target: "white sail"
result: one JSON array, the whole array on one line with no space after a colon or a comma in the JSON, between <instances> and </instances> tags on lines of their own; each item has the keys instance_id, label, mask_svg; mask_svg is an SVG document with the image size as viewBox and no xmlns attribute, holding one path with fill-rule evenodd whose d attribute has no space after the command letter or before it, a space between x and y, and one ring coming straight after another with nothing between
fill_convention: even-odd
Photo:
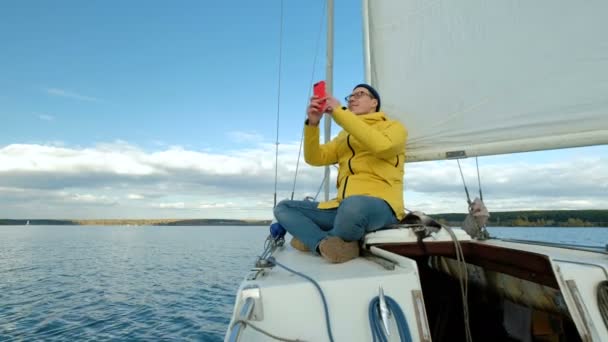
<instances>
[{"instance_id":1,"label":"white sail","mask_svg":"<svg viewBox=\"0 0 608 342\"><path fill-rule=\"evenodd\" d=\"M601 0L579 1L493 1L471 0L446 1L412 0L364 0L365 27L367 48L366 60L368 80L382 95L382 107L387 114L404 122L409 131L407 151L409 161L445 159L449 157L483 155L602 144L608 143L608 2Z\"/></svg>"}]
</instances>

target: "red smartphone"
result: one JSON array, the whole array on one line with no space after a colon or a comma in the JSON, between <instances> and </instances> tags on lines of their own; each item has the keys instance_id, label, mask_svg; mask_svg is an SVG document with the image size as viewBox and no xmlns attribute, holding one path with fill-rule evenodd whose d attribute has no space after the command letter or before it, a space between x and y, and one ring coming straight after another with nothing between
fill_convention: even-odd
<instances>
[{"instance_id":1,"label":"red smartphone","mask_svg":"<svg viewBox=\"0 0 608 342\"><path fill-rule=\"evenodd\" d=\"M324 98L327 96L326 93L326 82L322 80L314 84L313 89L313 95L319 98ZM321 111L324 111L326 107L326 102L324 99L321 104Z\"/></svg>"}]
</instances>

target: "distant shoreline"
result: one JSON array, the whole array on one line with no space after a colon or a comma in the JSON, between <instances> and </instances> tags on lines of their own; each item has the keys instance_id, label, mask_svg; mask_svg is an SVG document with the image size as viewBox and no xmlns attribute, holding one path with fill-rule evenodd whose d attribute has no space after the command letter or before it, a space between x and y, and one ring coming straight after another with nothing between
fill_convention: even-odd
<instances>
[{"instance_id":1,"label":"distant shoreline","mask_svg":"<svg viewBox=\"0 0 608 342\"><path fill-rule=\"evenodd\" d=\"M608 210L536 210L528 211L492 212L488 223L488 227L608 227ZM248 220L226 219L89 219L85 220L71 219L58 220L54 219L0 219L0 225L47 225L72 225L95 226L141 226L145 225L160 226L265 226L270 224L272 220ZM460 226L467 214L461 213L447 213L443 214L430 214L431 217L440 222L452 226Z\"/></svg>"},{"instance_id":2,"label":"distant shoreline","mask_svg":"<svg viewBox=\"0 0 608 342\"><path fill-rule=\"evenodd\" d=\"M0 219L0 225L69 225L92 226L250 226L269 225L272 220L245 220L223 219L103 219L81 220L64 220L42 219Z\"/></svg>"}]
</instances>

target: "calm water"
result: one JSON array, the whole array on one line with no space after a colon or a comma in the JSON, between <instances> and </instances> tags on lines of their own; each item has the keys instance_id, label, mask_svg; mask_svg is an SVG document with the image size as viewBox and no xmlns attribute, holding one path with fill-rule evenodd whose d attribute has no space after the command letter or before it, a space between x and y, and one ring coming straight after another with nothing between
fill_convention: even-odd
<instances>
[{"instance_id":1,"label":"calm water","mask_svg":"<svg viewBox=\"0 0 608 342\"><path fill-rule=\"evenodd\" d=\"M221 341L228 325L236 289L262 248L268 227L94 227L72 226L0 226L0 341L21 340L69 341L80 340L180 340ZM497 236L602 246L608 244L608 228L491 228L491 234Z\"/></svg>"}]
</instances>

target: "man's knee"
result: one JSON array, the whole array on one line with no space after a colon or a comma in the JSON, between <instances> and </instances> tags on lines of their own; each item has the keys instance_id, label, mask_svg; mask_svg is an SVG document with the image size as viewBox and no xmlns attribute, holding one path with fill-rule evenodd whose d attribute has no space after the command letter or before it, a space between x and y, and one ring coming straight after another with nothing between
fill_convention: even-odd
<instances>
[{"instance_id":1,"label":"man's knee","mask_svg":"<svg viewBox=\"0 0 608 342\"><path fill-rule=\"evenodd\" d=\"M276 219L280 221L280 216L284 216L294 212L301 212L308 209L316 208L316 203L308 201L296 200L290 200L286 199L281 201L277 204L273 210Z\"/></svg>"},{"instance_id":2,"label":"man's knee","mask_svg":"<svg viewBox=\"0 0 608 342\"><path fill-rule=\"evenodd\" d=\"M280 220L280 216L281 216L286 212L289 210L289 202L292 202L289 200L282 200L274 207L273 211L274 215L277 220Z\"/></svg>"},{"instance_id":3,"label":"man's knee","mask_svg":"<svg viewBox=\"0 0 608 342\"><path fill-rule=\"evenodd\" d=\"M335 222L333 231L335 235L340 237L348 241L353 241L361 239L365 232L365 228L368 224L366 215L365 214L365 200L359 196L352 196L342 201L338 210L338 215Z\"/></svg>"}]
</instances>

